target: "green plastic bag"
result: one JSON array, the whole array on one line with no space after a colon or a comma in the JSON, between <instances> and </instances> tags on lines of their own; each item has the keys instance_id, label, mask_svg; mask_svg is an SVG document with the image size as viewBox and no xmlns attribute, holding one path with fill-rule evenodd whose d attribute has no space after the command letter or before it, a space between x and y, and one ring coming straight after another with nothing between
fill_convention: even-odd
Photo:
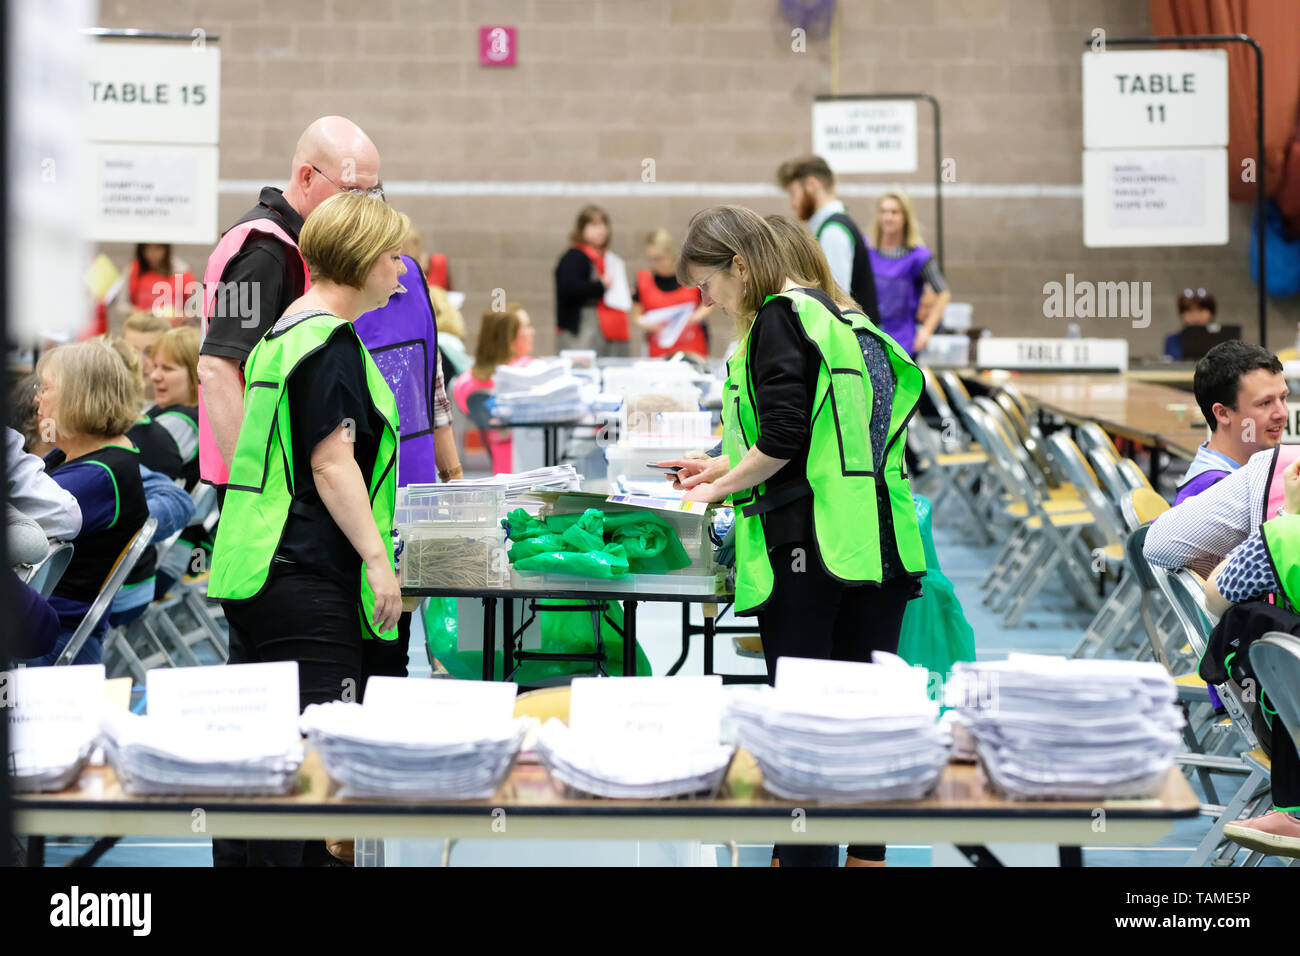
<instances>
[{"instance_id":1,"label":"green plastic bag","mask_svg":"<svg viewBox=\"0 0 1300 956\"><path fill-rule=\"evenodd\" d=\"M514 567L523 571L556 573L605 579L617 578L630 573L665 573L689 566L691 560L672 525L659 516L639 511L606 514L597 509L588 509L581 514L556 515L540 520L517 508L507 516L506 525L511 544L508 557Z\"/></svg>"},{"instance_id":2,"label":"green plastic bag","mask_svg":"<svg viewBox=\"0 0 1300 956\"><path fill-rule=\"evenodd\" d=\"M941 571L932 535L930 501L923 496L914 494L915 509L923 540L927 571L922 583L922 595L907 603L900 632L899 655L911 665L925 667L930 671L929 689L931 698L942 701L942 689L956 661L974 661L976 656L972 629L965 617L951 582Z\"/></svg>"},{"instance_id":3,"label":"green plastic bag","mask_svg":"<svg viewBox=\"0 0 1300 956\"><path fill-rule=\"evenodd\" d=\"M481 680L483 659L481 651L461 651L457 645L456 598L430 598L425 604L423 611L427 651L431 666L436 659L453 679ZM539 613L542 632L542 650L554 653L591 653L595 647L590 614L579 612L552 612ZM515 682L527 685L569 675L589 675L594 673L594 665L579 661L524 661L514 675ZM602 618L602 638L607 658L605 668L609 675L622 675L622 639ZM636 671L639 676L650 676L651 668L642 648L638 646ZM609 614L622 627L622 609L616 602L610 602ZM503 653L496 648L494 664L496 674L503 675Z\"/></svg>"}]
</instances>

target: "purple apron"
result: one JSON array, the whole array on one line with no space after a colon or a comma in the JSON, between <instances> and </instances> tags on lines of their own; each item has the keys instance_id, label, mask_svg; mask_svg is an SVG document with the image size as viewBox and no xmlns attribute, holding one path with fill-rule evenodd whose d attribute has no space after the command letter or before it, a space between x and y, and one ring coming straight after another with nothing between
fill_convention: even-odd
<instances>
[{"instance_id":1,"label":"purple apron","mask_svg":"<svg viewBox=\"0 0 1300 956\"><path fill-rule=\"evenodd\" d=\"M904 349L909 356L914 356L914 343L917 324L916 317L920 302L922 289L921 270L932 255L925 246L917 246L900 258L885 257L872 247L869 251L878 299L880 328Z\"/></svg>"},{"instance_id":2,"label":"purple apron","mask_svg":"<svg viewBox=\"0 0 1300 956\"><path fill-rule=\"evenodd\" d=\"M407 272L402 281L408 291L394 295L384 307L364 314L355 321L354 328L394 393L399 416L400 440L398 463L398 486L437 482L433 427L434 390L439 359L435 319L423 273L411 257L402 256Z\"/></svg>"}]
</instances>

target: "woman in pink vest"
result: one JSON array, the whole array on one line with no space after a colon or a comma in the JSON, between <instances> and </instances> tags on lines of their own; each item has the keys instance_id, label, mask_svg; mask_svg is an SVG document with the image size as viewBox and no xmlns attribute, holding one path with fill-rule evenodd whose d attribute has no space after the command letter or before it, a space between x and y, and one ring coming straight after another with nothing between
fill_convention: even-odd
<instances>
[{"instance_id":1,"label":"woman in pink vest","mask_svg":"<svg viewBox=\"0 0 1300 956\"><path fill-rule=\"evenodd\" d=\"M491 393L495 387L493 376L498 365L515 364L525 357L517 353L522 339L531 347L531 336L521 336L520 308L512 311L484 313L473 366L454 380L452 386L452 397L460 411L471 419L485 439L491 457L493 474L509 473L513 471L513 442L509 429L495 429L488 427L489 414L478 399L471 410L470 396L482 392Z\"/></svg>"}]
</instances>

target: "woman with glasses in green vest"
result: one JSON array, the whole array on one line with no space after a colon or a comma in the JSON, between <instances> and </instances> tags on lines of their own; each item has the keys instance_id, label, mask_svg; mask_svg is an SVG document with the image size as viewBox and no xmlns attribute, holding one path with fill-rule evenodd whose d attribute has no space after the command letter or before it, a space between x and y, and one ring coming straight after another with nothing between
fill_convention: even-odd
<instances>
[{"instance_id":1,"label":"woman with glasses in green vest","mask_svg":"<svg viewBox=\"0 0 1300 956\"><path fill-rule=\"evenodd\" d=\"M298 661L300 705L360 697L368 646L396 639L402 599L394 567L392 532L397 476L398 415L392 391L351 325L360 315L383 306L402 285L401 245L410 221L378 199L343 192L326 200L306 219L298 245L311 271L311 286L270 329L249 355L245 369L244 410L213 554L208 595L221 600L230 628L230 663ZM331 862L323 843L215 840L215 865L317 865Z\"/></svg>"},{"instance_id":2,"label":"woman with glasses in green vest","mask_svg":"<svg viewBox=\"0 0 1300 956\"><path fill-rule=\"evenodd\" d=\"M903 459L905 429L924 385L920 371L897 344L857 312L843 312L835 302L849 299L812 286L817 277L801 276L790 245L758 214L742 207L716 206L692 218L681 252L679 279L699 286L705 306L716 303L736 320L739 343L730 360L723 394L724 454L715 459L675 461L688 500L731 502L736 514L736 614L757 615L770 681L782 656L869 662L873 650L896 652L905 603L917 594L925 569L922 543ZM778 846L776 856L782 866L834 866L837 847ZM850 864L883 865L884 847L849 847Z\"/></svg>"}]
</instances>

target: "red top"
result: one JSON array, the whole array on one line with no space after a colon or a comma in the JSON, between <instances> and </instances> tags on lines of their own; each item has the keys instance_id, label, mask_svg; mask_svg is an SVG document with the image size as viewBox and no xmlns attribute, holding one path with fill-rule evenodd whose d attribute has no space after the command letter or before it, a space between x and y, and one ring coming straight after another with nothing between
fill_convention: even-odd
<instances>
[{"instance_id":1,"label":"red top","mask_svg":"<svg viewBox=\"0 0 1300 956\"><path fill-rule=\"evenodd\" d=\"M128 293L132 307L136 310L153 311L156 302L161 312L168 312L178 318L184 317L186 300L189 292L197 290L195 275L188 271L167 277L151 270L140 274L138 262L132 259L129 270Z\"/></svg>"},{"instance_id":2,"label":"red top","mask_svg":"<svg viewBox=\"0 0 1300 956\"><path fill-rule=\"evenodd\" d=\"M637 275L636 283L639 301L644 311L686 304L698 305L701 301L700 291L694 286L681 286L676 290L665 292L659 288L650 270L640 270ZM647 341L650 357L660 357L680 351L690 352L708 358L708 343L703 326L699 323L686 325L675 342L666 347L658 344L658 330L647 330Z\"/></svg>"}]
</instances>

